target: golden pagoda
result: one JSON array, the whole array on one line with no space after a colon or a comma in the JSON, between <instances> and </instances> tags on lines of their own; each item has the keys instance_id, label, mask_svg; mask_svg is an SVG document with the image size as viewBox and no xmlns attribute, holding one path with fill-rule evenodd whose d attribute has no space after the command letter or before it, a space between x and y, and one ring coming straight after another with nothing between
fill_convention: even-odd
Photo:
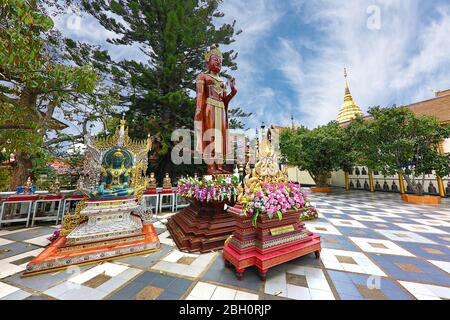
<instances>
[{"instance_id":1,"label":"golden pagoda","mask_svg":"<svg viewBox=\"0 0 450 320\"><path fill-rule=\"evenodd\" d=\"M363 112L353 99L353 98L350 92L349 85L347 78L347 73L346 69L344 69L344 73L346 84L344 100L344 102L341 108L337 118L338 123L343 123L347 122L351 120L359 115L363 115Z\"/></svg>"}]
</instances>

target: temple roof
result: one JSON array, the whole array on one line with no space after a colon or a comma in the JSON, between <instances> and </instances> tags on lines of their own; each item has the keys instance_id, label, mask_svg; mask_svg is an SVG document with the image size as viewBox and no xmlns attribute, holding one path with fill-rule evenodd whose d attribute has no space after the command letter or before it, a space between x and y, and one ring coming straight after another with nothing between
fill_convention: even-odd
<instances>
[{"instance_id":1,"label":"temple roof","mask_svg":"<svg viewBox=\"0 0 450 320\"><path fill-rule=\"evenodd\" d=\"M345 79L346 85L345 89L344 102L341 108L337 118L337 122L340 123L348 122L359 115L363 115L363 112L353 99L353 98L350 92L349 85L347 78L347 73L345 69L344 68L345 75Z\"/></svg>"},{"instance_id":2,"label":"temple roof","mask_svg":"<svg viewBox=\"0 0 450 320\"><path fill-rule=\"evenodd\" d=\"M435 92L435 97L430 99L410 104L404 106L411 110L416 116L423 116L427 115L436 117L439 122L443 124L450 123L450 89L447 90ZM339 124L343 127L345 127L350 123L350 119ZM368 120L373 117L366 115L363 119Z\"/></svg>"},{"instance_id":3,"label":"temple roof","mask_svg":"<svg viewBox=\"0 0 450 320\"><path fill-rule=\"evenodd\" d=\"M450 90L446 90L444 91L436 92L436 96L431 99L407 105L408 108L413 111L416 115L420 116L425 115L430 115L434 116L438 119L440 123L450 123Z\"/></svg>"}]
</instances>

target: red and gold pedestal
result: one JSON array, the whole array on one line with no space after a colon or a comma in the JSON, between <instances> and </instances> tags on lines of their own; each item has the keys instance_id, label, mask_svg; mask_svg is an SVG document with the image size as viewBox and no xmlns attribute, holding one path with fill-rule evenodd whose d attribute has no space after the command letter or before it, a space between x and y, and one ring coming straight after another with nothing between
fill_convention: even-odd
<instances>
[{"instance_id":1,"label":"red and gold pedestal","mask_svg":"<svg viewBox=\"0 0 450 320\"><path fill-rule=\"evenodd\" d=\"M44 273L52 272L77 265L84 265L139 254L149 253L160 249L160 245L158 237L153 225L144 225L142 231L141 235L91 243L80 245L66 245L66 236L60 237L48 247L38 256L30 262L22 276L24 277Z\"/></svg>"},{"instance_id":2,"label":"red and gold pedestal","mask_svg":"<svg viewBox=\"0 0 450 320\"><path fill-rule=\"evenodd\" d=\"M225 241L232 233L235 229L236 222L233 216L224 209L226 202L222 201L210 202L200 202L196 200L190 200L191 204L169 219L167 224L167 228L171 235L179 250L189 252L198 252L203 253L221 249L223 248Z\"/></svg>"},{"instance_id":3,"label":"red and gold pedestal","mask_svg":"<svg viewBox=\"0 0 450 320\"><path fill-rule=\"evenodd\" d=\"M266 274L270 268L308 254L314 252L317 258L320 258L321 245L320 236L310 232L305 229L304 224L300 219L300 211L291 211L283 214L283 218L281 221L275 216L271 219L265 215L258 217L256 228L251 224L251 216L246 216L239 205L228 209L233 215L236 221L236 229L231 237L227 242L223 249L223 258L227 267L234 265L238 279L241 279L246 268L253 266L258 268L261 279L265 282Z\"/></svg>"}]
</instances>

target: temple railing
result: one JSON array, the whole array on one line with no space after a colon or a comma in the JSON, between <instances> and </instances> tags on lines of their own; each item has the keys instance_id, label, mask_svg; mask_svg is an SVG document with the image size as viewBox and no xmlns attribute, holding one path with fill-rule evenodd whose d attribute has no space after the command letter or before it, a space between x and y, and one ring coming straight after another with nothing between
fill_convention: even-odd
<instances>
[{"instance_id":1,"label":"temple railing","mask_svg":"<svg viewBox=\"0 0 450 320\"><path fill-rule=\"evenodd\" d=\"M15 192L0 192L0 229L5 225L9 225L12 223L20 223L33 226L36 221L55 221L57 225L66 214L73 214L78 201L85 199L86 197L76 190L62 190L56 195L47 191L37 191L32 194L18 194ZM144 192L141 203L146 210L150 209L155 214L161 213L164 208L170 209L171 213L189 205L185 198L176 195L176 186L170 190L163 190L163 188L158 188L153 192Z\"/></svg>"},{"instance_id":2,"label":"temple railing","mask_svg":"<svg viewBox=\"0 0 450 320\"><path fill-rule=\"evenodd\" d=\"M347 190L364 190L372 192L382 192L405 193L411 194L415 192L409 188L404 176L400 174L393 176L385 176L376 171L373 171L363 166L355 166L352 171L345 174L346 179L345 184ZM425 175L423 188L423 194L446 197L450 197L450 176L440 178L433 172ZM418 177L416 181L422 182L422 177Z\"/></svg>"}]
</instances>

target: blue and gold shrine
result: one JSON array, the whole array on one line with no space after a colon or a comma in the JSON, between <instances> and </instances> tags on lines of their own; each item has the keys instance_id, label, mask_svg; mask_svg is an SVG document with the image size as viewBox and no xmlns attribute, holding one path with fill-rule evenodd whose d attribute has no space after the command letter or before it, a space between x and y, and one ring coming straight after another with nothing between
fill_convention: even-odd
<instances>
[{"instance_id":1,"label":"blue and gold shrine","mask_svg":"<svg viewBox=\"0 0 450 320\"><path fill-rule=\"evenodd\" d=\"M132 173L132 166L133 156L127 149L119 147L114 147L107 151L103 158L101 170L101 183L97 189L89 194L91 199L100 199L124 197L129 197L135 195L135 189L131 186L130 181Z\"/></svg>"},{"instance_id":2,"label":"blue and gold shrine","mask_svg":"<svg viewBox=\"0 0 450 320\"><path fill-rule=\"evenodd\" d=\"M119 127L115 134L106 138L93 138L87 134L85 138L86 151L82 175L79 181L78 190L86 195L87 199L79 203L73 215L67 213L63 220L60 235L50 246L28 264L24 275L30 275L52 271L74 265L90 263L159 250L160 244L157 234L151 222L151 212L146 211L141 204L141 197L148 181L144 174L147 168L148 160L148 152L152 146L150 137L143 141L135 141L129 138L124 119L122 119Z\"/></svg>"}]
</instances>

